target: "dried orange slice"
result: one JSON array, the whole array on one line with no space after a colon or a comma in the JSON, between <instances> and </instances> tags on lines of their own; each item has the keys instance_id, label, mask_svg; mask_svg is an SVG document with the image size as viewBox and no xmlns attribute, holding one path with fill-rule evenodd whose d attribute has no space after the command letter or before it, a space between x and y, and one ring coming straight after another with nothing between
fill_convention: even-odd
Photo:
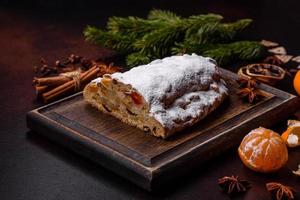
<instances>
[{"instance_id":1,"label":"dried orange slice","mask_svg":"<svg viewBox=\"0 0 300 200\"><path fill-rule=\"evenodd\" d=\"M249 168L255 171L262 172L272 172L277 170L283 167L286 163L288 159L288 153L287 148L285 144L280 135L271 130L261 127L253 130L245 136L240 145L238 149L239 156L244 164Z\"/></svg>"},{"instance_id":2,"label":"dried orange slice","mask_svg":"<svg viewBox=\"0 0 300 200\"><path fill-rule=\"evenodd\" d=\"M283 140L284 140L288 147L295 147L300 146L300 121L294 120L289 120L288 123L288 127L286 131L281 136Z\"/></svg>"}]
</instances>

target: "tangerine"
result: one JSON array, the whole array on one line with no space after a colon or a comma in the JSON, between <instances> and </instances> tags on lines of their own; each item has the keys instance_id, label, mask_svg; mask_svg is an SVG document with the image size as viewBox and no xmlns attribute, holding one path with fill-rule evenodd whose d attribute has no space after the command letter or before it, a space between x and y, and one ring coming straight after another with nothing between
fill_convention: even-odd
<instances>
[{"instance_id":1,"label":"tangerine","mask_svg":"<svg viewBox=\"0 0 300 200\"><path fill-rule=\"evenodd\" d=\"M300 71L299 69L294 78L293 84L294 88L298 95L300 95Z\"/></svg>"},{"instance_id":2,"label":"tangerine","mask_svg":"<svg viewBox=\"0 0 300 200\"><path fill-rule=\"evenodd\" d=\"M262 172L272 172L277 170L283 167L286 163L288 159L288 152L285 143L282 139L279 134L271 130L261 127L253 130L245 136L240 145L238 149L239 156L244 164L249 168L255 171Z\"/></svg>"}]
</instances>

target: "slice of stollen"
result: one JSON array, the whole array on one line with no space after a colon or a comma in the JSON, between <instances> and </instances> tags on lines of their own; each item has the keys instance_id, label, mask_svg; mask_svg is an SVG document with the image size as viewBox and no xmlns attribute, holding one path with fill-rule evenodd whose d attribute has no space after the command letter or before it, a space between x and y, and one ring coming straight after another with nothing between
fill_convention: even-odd
<instances>
[{"instance_id":1,"label":"slice of stollen","mask_svg":"<svg viewBox=\"0 0 300 200\"><path fill-rule=\"evenodd\" d=\"M154 61L146 65L136 67L124 73L117 73L110 75L106 75L93 81L87 85L83 92L85 100L103 112L111 115L126 123L137 127L158 137L166 138L171 135L181 130L198 122L218 107L228 94L225 82L221 78L215 61L211 59L193 54L192 55L174 56Z\"/></svg>"}]
</instances>

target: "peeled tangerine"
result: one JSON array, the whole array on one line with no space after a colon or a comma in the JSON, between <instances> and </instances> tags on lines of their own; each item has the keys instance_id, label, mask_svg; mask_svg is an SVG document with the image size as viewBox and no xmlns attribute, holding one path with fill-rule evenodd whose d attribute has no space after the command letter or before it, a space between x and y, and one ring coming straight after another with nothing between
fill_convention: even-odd
<instances>
[{"instance_id":1,"label":"peeled tangerine","mask_svg":"<svg viewBox=\"0 0 300 200\"><path fill-rule=\"evenodd\" d=\"M245 136L240 145L238 149L239 155L243 163L249 168L255 171L262 172L272 172L277 170L283 167L286 163L288 159L288 153L287 148L283 140L280 135L271 130L261 127L253 130Z\"/></svg>"},{"instance_id":2,"label":"peeled tangerine","mask_svg":"<svg viewBox=\"0 0 300 200\"><path fill-rule=\"evenodd\" d=\"M300 121L294 120L289 120L288 123L288 127L286 131L281 136L283 140L284 140L288 147L295 147L300 146Z\"/></svg>"}]
</instances>

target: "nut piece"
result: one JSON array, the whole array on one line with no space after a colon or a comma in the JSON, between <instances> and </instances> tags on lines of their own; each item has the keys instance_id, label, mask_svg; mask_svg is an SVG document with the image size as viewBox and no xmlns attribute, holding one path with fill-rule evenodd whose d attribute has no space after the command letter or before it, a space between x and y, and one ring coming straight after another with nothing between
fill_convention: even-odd
<instances>
[{"instance_id":1,"label":"nut piece","mask_svg":"<svg viewBox=\"0 0 300 200\"><path fill-rule=\"evenodd\" d=\"M295 56L297 57L292 58L292 61L299 63L300 63L300 56Z\"/></svg>"},{"instance_id":2,"label":"nut piece","mask_svg":"<svg viewBox=\"0 0 300 200\"><path fill-rule=\"evenodd\" d=\"M107 89L108 89L111 83L112 79L111 79L109 75L109 77L105 76L102 77L104 78L102 78L100 83Z\"/></svg>"},{"instance_id":3,"label":"nut piece","mask_svg":"<svg viewBox=\"0 0 300 200\"><path fill-rule=\"evenodd\" d=\"M293 173L294 174L298 176L300 176L300 165L299 163L297 171L292 171Z\"/></svg>"},{"instance_id":4,"label":"nut piece","mask_svg":"<svg viewBox=\"0 0 300 200\"><path fill-rule=\"evenodd\" d=\"M147 126L143 126L143 131L146 132L150 132L150 128Z\"/></svg>"},{"instance_id":5,"label":"nut piece","mask_svg":"<svg viewBox=\"0 0 300 200\"><path fill-rule=\"evenodd\" d=\"M275 57L281 61L283 64L284 62L284 64L289 62L293 57L294 56L288 55L275 55Z\"/></svg>"},{"instance_id":6,"label":"nut piece","mask_svg":"<svg viewBox=\"0 0 300 200\"><path fill-rule=\"evenodd\" d=\"M260 42L263 46L268 47L275 47L280 45L278 43L266 40L263 40Z\"/></svg>"},{"instance_id":7,"label":"nut piece","mask_svg":"<svg viewBox=\"0 0 300 200\"><path fill-rule=\"evenodd\" d=\"M268 50L270 53L279 54L286 55L287 53L286 49L284 47L280 46L280 47L273 48Z\"/></svg>"},{"instance_id":8,"label":"nut piece","mask_svg":"<svg viewBox=\"0 0 300 200\"><path fill-rule=\"evenodd\" d=\"M96 84L90 84L88 88L87 89L92 93L96 93L98 90L98 88Z\"/></svg>"}]
</instances>

